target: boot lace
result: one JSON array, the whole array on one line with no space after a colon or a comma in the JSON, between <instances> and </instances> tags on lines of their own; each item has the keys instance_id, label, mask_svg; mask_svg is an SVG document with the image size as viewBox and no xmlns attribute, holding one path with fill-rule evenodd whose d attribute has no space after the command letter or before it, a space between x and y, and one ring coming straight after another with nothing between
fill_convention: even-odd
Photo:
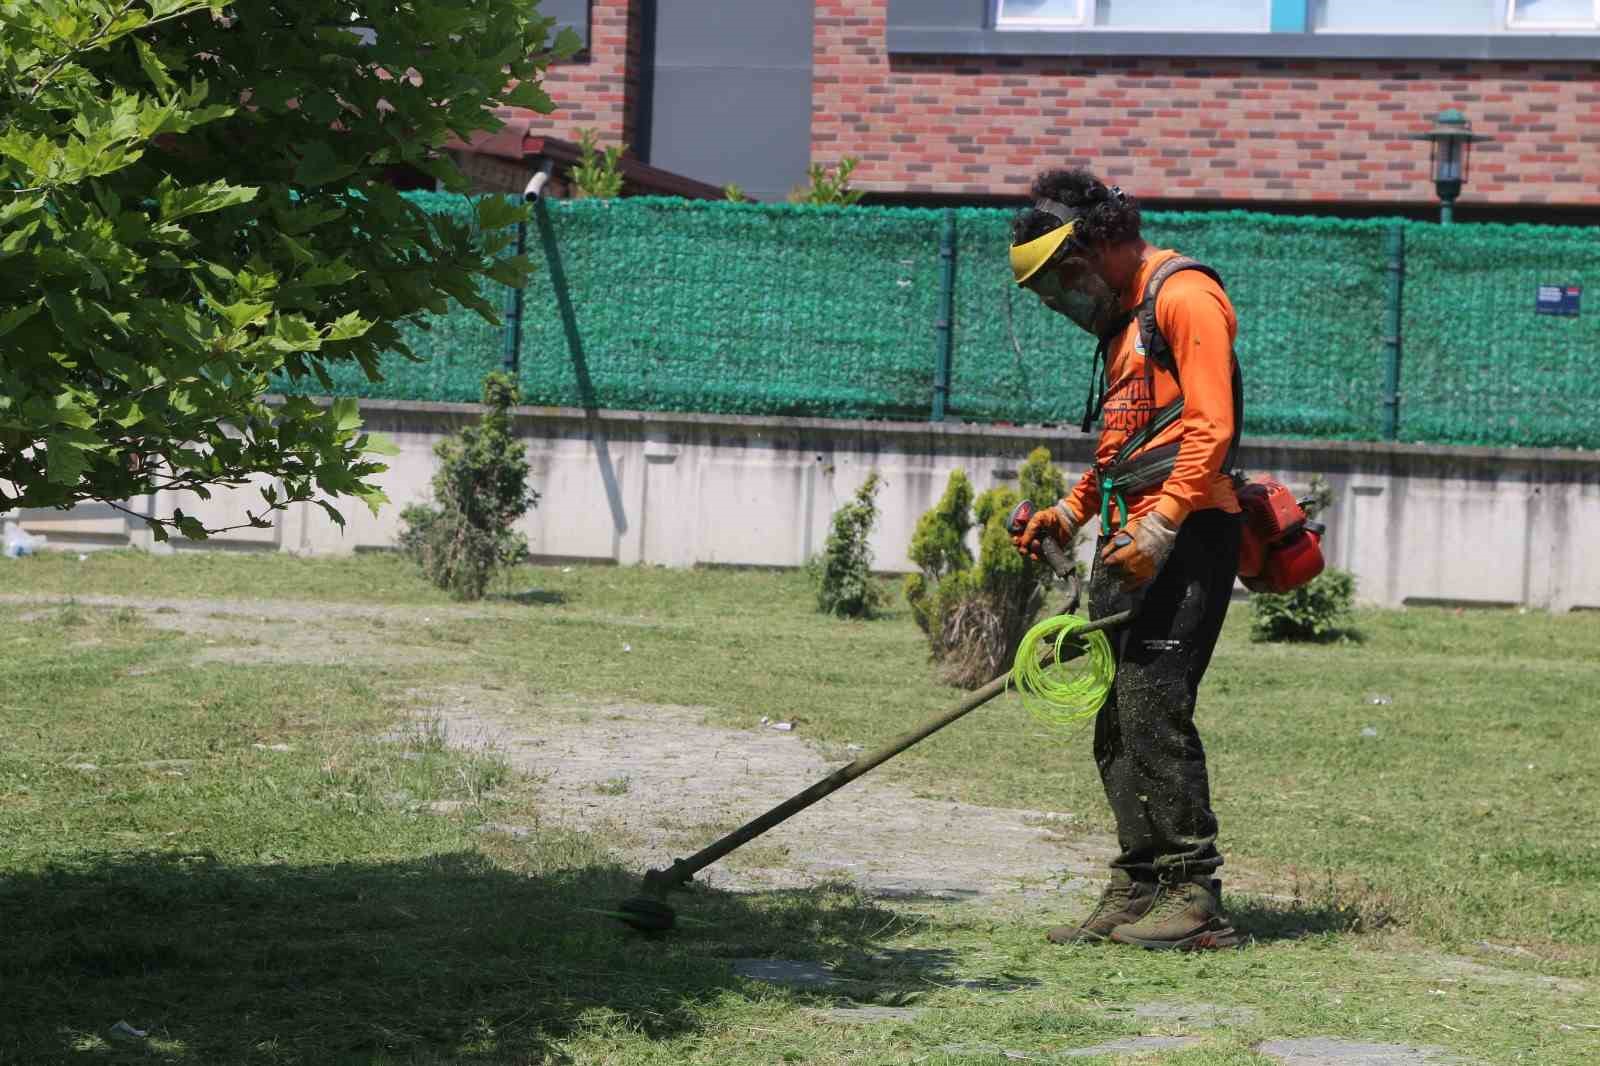
<instances>
[{"instance_id":1,"label":"boot lace","mask_svg":"<svg viewBox=\"0 0 1600 1066\"><path fill-rule=\"evenodd\" d=\"M1141 921L1155 923L1183 912L1191 902L1189 893L1183 885L1172 886L1163 883L1158 886L1155 897L1150 908Z\"/></svg>"},{"instance_id":2,"label":"boot lace","mask_svg":"<svg viewBox=\"0 0 1600 1066\"><path fill-rule=\"evenodd\" d=\"M1119 884L1113 883L1106 886L1093 910L1083 921L1083 925L1089 925L1105 914L1126 909L1132 902L1134 895L1134 886L1130 884Z\"/></svg>"}]
</instances>

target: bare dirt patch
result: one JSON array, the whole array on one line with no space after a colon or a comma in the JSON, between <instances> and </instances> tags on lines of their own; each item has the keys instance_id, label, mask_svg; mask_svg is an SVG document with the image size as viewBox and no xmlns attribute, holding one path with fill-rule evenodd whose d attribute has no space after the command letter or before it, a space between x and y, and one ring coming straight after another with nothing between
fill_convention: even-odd
<instances>
[{"instance_id":1,"label":"bare dirt patch","mask_svg":"<svg viewBox=\"0 0 1600 1066\"><path fill-rule=\"evenodd\" d=\"M837 767L800 734L763 728L736 730L708 727L694 708L618 704L525 717L469 709L472 700L430 700L452 743L498 750L511 764L541 780L548 818L571 827L619 831L640 869L686 855L829 773ZM883 776L869 774L704 871L701 882L728 890L802 886L828 881L853 883L878 896L903 899L992 899L1052 893L1099 878L1114 850L1106 838L1061 835L1058 828L1071 817L1061 812L994 808L918 797Z\"/></svg>"},{"instance_id":2,"label":"bare dirt patch","mask_svg":"<svg viewBox=\"0 0 1600 1066\"><path fill-rule=\"evenodd\" d=\"M480 612L454 607L377 607L368 605L264 600L142 598L117 596L46 596L0 595L0 602L30 607L20 617L27 622L70 606L134 611L141 622L202 640L206 646L190 660L196 664L219 662L234 664L270 663L328 665L356 661L376 666L413 660L420 646L405 638L419 625L485 616ZM435 659L447 653L430 643L427 654Z\"/></svg>"}]
</instances>

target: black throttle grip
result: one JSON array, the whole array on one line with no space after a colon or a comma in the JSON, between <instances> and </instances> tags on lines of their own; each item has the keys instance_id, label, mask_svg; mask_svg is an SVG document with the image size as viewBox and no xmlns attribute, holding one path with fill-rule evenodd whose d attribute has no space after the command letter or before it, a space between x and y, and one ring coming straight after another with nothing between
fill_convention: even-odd
<instances>
[{"instance_id":1,"label":"black throttle grip","mask_svg":"<svg viewBox=\"0 0 1600 1066\"><path fill-rule=\"evenodd\" d=\"M1072 574L1074 567L1054 538L1047 536L1036 539L1032 546L1038 550L1057 577L1064 581ZM1009 516L1007 525L1008 531L1012 536L1021 536L1025 531L1028 524L1037 512L1036 506L1030 500L1022 500L1014 508Z\"/></svg>"}]
</instances>

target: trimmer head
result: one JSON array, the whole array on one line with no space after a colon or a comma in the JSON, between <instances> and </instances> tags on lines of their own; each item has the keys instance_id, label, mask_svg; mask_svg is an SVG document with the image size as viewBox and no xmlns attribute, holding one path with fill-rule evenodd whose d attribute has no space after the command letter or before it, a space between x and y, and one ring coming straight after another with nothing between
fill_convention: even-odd
<instances>
[{"instance_id":1,"label":"trimmer head","mask_svg":"<svg viewBox=\"0 0 1600 1066\"><path fill-rule=\"evenodd\" d=\"M673 908L661 900L642 895L629 898L618 905L619 919L631 927L642 932L663 932L671 930L675 925L676 916Z\"/></svg>"}]
</instances>

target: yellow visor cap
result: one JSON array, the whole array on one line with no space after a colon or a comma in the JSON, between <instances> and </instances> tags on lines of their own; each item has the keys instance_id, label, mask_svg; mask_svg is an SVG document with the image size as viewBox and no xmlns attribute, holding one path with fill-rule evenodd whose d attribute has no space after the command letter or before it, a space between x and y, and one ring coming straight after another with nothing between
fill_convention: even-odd
<instances>
[{"instance_id":1,"label":"yellow visor cap","mask_svg":"<svg viewBox=\"0 0 1600 1066\"><path fill-rule=\"evenodd\" d=\"M1024 285L1055 256L1060 247L1074 234L1077 220L1072 220L1041 236L1022 244L1011 245L1009 252L1009 259L1017 285Z\"/></svg>"}]
</instances>

